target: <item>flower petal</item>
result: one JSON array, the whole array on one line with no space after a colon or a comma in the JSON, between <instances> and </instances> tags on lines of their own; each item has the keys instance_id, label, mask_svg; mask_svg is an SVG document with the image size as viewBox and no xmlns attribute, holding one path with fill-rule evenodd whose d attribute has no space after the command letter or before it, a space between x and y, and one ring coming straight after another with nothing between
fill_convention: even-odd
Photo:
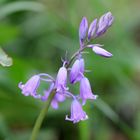
<instances>
[{"instance_id":1,"label":"flower petal","mask_svg":"<svg viewBox=\"0 0 140 140\"><path fill-rule=\"evenodd\" d=\"M83 42L86 37L87 32L88 28L88 22L86 17L83 17L79 27L79 38L81 43L83 43Z\"/></svg>"},{"instance_id":2,"label":"flower petal","mask_svg":"<svg viewBox=\"0 0 140 140\"><path fill-rule=\"evenodd\" d=\"M95 53L101 56L105 57L109 58L107 57L112 57L113 55L109 52L102 48L97 46L93 46L92 49Z\"/></svg>"},{"instance_id":3,"label":"flower petal","mask_svg":"<svg viewBox=\"0 0 140 140\"><path fill-rule=\"evenodd\" d=\"M88 119L88 118L87 114L83 111L81 104L77 101L79 100L74 99L72 102L71 107L71 114L70 119L67 114L65 119L69 121L73 121L73 123L78 123L79 121Z\"/></svg>"},{"instance_id":4,"label":"flower petal","mask_svg":"<svg viewBox=\"0 0 140 140\"><path fill-rule=\"evenodd\" d=\"M89 40L94 36L97 26L97 19L94 19L90 25L89 27L88 34L88 40Z\"/></svg>"}]
</instances>

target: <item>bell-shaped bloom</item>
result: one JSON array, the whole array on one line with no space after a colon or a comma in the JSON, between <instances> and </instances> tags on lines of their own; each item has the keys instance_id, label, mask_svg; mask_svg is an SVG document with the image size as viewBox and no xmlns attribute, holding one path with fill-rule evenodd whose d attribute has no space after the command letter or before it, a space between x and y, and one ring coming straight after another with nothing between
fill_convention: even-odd
<instances>
[{"instance_id":1,"label":"bell-shaped bloom","mask_svg":"<svg viewBox=\"0 0 140 140\"><path fill-rule=\"evenodd\" d=\"M98 55L108 58L113 56L111 53L106 50L100 47L103 45L97 44L92 44L94 45L89 45L86 47L92 48L93 51Z\"/></svg>"},{"instance_id":2,"label":"bell-shaped bloom","mask_svg":"<svg viewBox=\"0 0 140 140\"><path fill-rule=\"evenodd\" d=\"M53 99L51 103L52 108L54 109L58 109L59 105L59 102L63 102L65 99L65 95L60 93L56 93L56 94ZM45 91L44 94L45 92L45 96L42 97L42 101L46 101L51 93L52 92Z\"/></svg>"},{"instance_id":3,"label":"bell-shaped bloom","mask_svg":"<svg viewBox=\"0 0 140 140\"><path fill-rule=\"evenodd\" d=\"M97 98L97 95L94 95L92 92L91 87L89 81L85 76L83 79L82 77L82 80L80 82L80 97L82 100L82 104L84 105L85 104L87 99L93 99L93 100Z\"/></svg>"},{"instance_id":4,"label":"bell-shaped bloom","mask_svg":"<svg viewBox=\"0 0 140 140\"><path fill-rule=\"evenodd\" d=\"M73 123L78 123L79 121L88 119L88 115L87 117L86 112L84 112L81 105L78 101L79 100L74 99L72 102L71 107L71 114L70 119L67 114L65 119L69 121L73 121Z\"/></svg>"},{"instance_id":5,"label":"bell-shaped bloom","mask_svg":"<svg viewBox=\"0 0 140 140\"><path fill-rule=\"evenodd\" d=\"M79 34L80 44L81 46L84 41L86 37L88 28L88 22L86 17L83 17L79 27Z\"/></svg>"},{"instance_id":6,"label":"bell-shaped bloom","mask_svg":"<svg viewBox=\"0 0 140 140\"><path fill-rule=\"evenodd\" d=\"M111 12L106 13L106 17L105 15L106 20L108 20L108 26L109 28L112 24L114 20L114 18Z\"/></svg>"},{"instance_id":7,"label":"bell-shaped bloom","mask_svg":"<svg viewBox=\"0 0 140 140\"><path fill-rule=\"evenodd\" d=\"M64 66L60 68L57 75L55 85L56 91L59 92L63 93L66 89L67 90L66 86L67 78L67 70Z\"/></svg>"},{"instance_id":8,"label":"bell-shaped bloom","mask_svg":"<svg viewBox=\"0 0 140 140\"><path fill-rule=\"evenodd\" d=\"M109 58L107 57L112 57L113 55L109 52L102 48L97 46L94 46L92 49L95 53L101 56L105 57Z\"/></svg>"},{"instance_id":9,"label":"bell-shaped bloom","mask_svg":"<svg viewBox=\"0 0 140 140\"><path fill-rule=\"evenodd\" d=\"M71 69L70 74L70 82L73 84L81 80L83 76L84 70L84 59L82 58L78 59L74 62L74 63Z\"/></svg>"},{"instance_id":10,"label":"bell-shaped bloom","mask_svg":"<svg viewBox=\"0 0 140 140\"><path fill-rule=\"evenodd\" d=\"M51 104L52 108L57 109L58 109L58 105L59 107L58 103L60 102L63 102L65 99L65 95L58 92L57 92L52 100ZM54 88L54 83L52 83L49 88L48 90L44 91L44 96L41 97L42 102L43 101L47 101L49 96Z\"/></svg>"},{"instance_id":11,"label":"bell-shaped bloom","mask_svg":"<svg viewBox=\"0 0 140 140\"><path fill-rule=\"evenodd\" d=\"M55 94L54 98L51 103L52 108L57 109L58 109L59 105L59 102L63 102L65 99L65 95L60 93L56 93L56 96Z\"/></svg>"},{"instance_id":12,"label":"bell-shaped bloom","mask_svg":"<svg viewBox=\"0 0 140 140\"><path fill-rule=\"evenodd\" d=\"M88 39L89 41L92 37L93 38L97 28L97 19L94 19L90 25L89 27L88 34Z\"/></svg>"},{"instance_id":13,"label":"bell-shaped bloom","mask_svg":"<svg viewBox=\"0 0 140 140\"><path fill-rule=\"evenodd\" d=\"M97 32L97 34L96 32L97 36L99 36L106 32L106 31L112 24L114 20L114 18L111 13L112 12L109 12L107 13L102 16L101 17L99 20Z\"/></svg>"},{"instance_id":14,"label":"bell-shaped bloom","mask_svg":"<svg viewBox=\"0 0 140 140\"><path fill-rule=\"evenodd\" d=\"M35 75L29 79L25 84L24 83L23 85L21 81L18 86L20 86L18 87L22 90L22 94L26 95L24 96L29 96L29 95L34 97L35 98L40 98L41 96L37 94L37 88L39 87L40 83L40 76L36 75Z\"/></svg>"}]
</instances>

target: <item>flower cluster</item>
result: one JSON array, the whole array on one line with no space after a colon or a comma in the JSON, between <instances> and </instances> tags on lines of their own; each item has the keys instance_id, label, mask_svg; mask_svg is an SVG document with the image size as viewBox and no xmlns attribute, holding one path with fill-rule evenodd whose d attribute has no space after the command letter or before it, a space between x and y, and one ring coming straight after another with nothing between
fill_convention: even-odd
<instances>
[{"instance_id":1,"label":"flower cluster","mask_svg":"<svg viewBox=\"0 0 140 140\"><path fill-rule=\"evenodd\" d=\"M40 99L43 101L47 101L50 94L54 91L56 92L54 97L51 102L51 106L55 109L57 109L59 105L59 102L63 102L66 98L70 98L72 99L71 108L71 113L70 118L67 114L66 116L66 120L73 121L73 123L77 123L81 120L86 120L88 117L86 113L82 108L83 104L84 106L86 102L86 100L90 99L91 100L95 100L97 97L97 95L94 95L91 88L90 83L87 77L86 78L84 74L85 72L85 67L84 60L82 56L85 48L90 48L98 55L105 57L112 57L111 53L102 48L102 45L98 44L90 44L91 40L101 36L102 35L106 32L108 28L112 25L114 18L111 13L110 11L102 16L101 16L99 20L95 19L94 19L88 27L88 22L86 18L87 17L83 17L79 27L79 37L80 47L76 53L72 56L70 60L65 60L63 61L63 65L58 71L56 78L54 78L48 74L44 73L32 76L25 84L19 83L19 87L22 91L22 92L25 96L29 96L29 95L35 98ZM68 80L70 82L69 83L74 85L74 84L78 82L80 83L79 94L77 95L72 94L67 86L67 85ZM40 81L44 81L50 84L50 87L46 90L44 91L44 95L39 94L38 95L37 90L40 84ZM74 59L75 61L71 67L71 64Z\"/></svg>"}]
</instances>

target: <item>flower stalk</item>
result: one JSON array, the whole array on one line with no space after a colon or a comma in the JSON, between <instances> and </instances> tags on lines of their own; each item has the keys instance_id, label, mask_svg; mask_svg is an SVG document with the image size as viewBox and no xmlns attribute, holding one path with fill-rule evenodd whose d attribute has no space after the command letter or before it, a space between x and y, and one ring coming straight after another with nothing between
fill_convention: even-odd
<instances>
[{"instance_id":1,"label":"flower stalk","mask_svg":"<svg viewBox=\"0 0 140 140\"><path fill-rule=\"evenodd\" d=\"M56 93L56 92L57 91L53 90L50 95L47 102L46 101L43 109L42 109L37 119L33 128L32 133L30 139L31 140L36 140L37 138L37 136L39 132L41 125L44 119L48 112L49 107L51 103L51 102L53 99Z\"/></svg>"}]
</instances>

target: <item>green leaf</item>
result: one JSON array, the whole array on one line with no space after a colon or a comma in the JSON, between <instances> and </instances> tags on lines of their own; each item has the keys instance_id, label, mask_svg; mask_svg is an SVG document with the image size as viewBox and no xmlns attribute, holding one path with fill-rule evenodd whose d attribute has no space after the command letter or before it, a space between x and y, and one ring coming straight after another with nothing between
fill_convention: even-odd
<instances>
[{"instance_id":1,"label":"green leaf","mask_svg":"<svg viewBox=\"0 0 140 140\"><path fill-rule=\"evenodd\" d=\"M0 48L0 64L5 67L6 65L7 67L12 65L12 59L9 57L8 56L3 50L4 49Z\"/></svg>"},{"instance_id":2,"label":"green leaf","mask_svg":"<svg viewBox=\"0 0 140 140\"><path fill-rule=\"evenodd\" d=\"M20 2L12 2L5 5L1 6L0 11L0 19L4 18L9 15L16 12L23 11L29 11L40 12L44 10L45 8L43 4L37 2L29 1L31 2L26 1L22 1Z\"/></svg>"}]
</instances>

